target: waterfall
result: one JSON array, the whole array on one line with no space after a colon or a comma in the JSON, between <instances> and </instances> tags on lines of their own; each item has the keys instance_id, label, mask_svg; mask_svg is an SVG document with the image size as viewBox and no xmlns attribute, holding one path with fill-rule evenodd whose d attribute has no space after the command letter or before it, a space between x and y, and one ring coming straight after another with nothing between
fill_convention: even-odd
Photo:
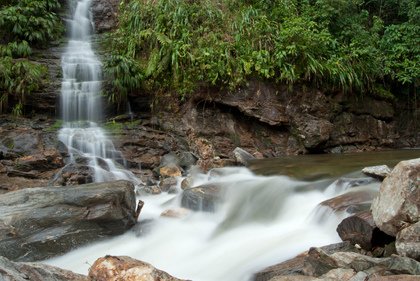
<instances>
[{"instance_id":1,"label":"waterfall","mask_svg":"<svg viewBox=\"0 0 420 281\"><path fill-rule=\"evenodd\" d=\"M102 82L102 64L93 51L91 44L94 28L90 11L91 0L72 1L76 5L73 18L68 20L69 40L67 49L62 58L63 79L62 83L60 108L61 112L61 117L64 122L64 126L59 133L58 139L68 146L70 157L70 163L74 163L76 158L83 157L88 159L89 165L94 172L95 181L100 182L119 179L126 179L138 184L139 180L122 167L123 160L120 152L116 150L112 142L107 137L105 132L99 127L99 123L103 117Z\"/></svg>"}]
</instances>

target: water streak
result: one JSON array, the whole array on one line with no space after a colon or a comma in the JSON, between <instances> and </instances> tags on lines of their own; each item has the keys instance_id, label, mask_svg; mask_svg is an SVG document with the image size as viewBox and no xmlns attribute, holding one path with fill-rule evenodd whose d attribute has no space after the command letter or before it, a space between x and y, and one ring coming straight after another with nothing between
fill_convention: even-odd
<instances>
[{"instance_id":1,"label":"water streak","mask_svg":"<svg viewBox=\"0 0 420 281\"><path fill-rule=\"evenodd\" d=\"M75 7L73 18L67 21L70 38L67 49L62 58L63 79L61 93L61 117L64 122L64 126L59 133L58 139L64 143L69 148L70 156L70 163L74 163L75 159L82 157L88 159L89 165L94 172L94 181L99 182L120 179L126 179L138 184L139 180L130 173L124 169L124 161L120 152L116 150L112 142L107 137L105 132L98 126L103 117L102 81L102 64L93 51L91 44L94 27L90 10L91 0L81 0L71 2Z\"/></svg>"}]
</instances>

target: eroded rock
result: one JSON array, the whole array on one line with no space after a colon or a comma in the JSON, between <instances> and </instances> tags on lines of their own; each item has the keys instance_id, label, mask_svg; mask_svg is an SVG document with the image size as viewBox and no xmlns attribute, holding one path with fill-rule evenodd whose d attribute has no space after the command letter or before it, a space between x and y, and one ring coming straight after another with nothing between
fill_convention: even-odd
<instances>
[{"instance_id":1,"label":"eroded rock","mask_svg":"<svg viewBox=\"0 0 420 281\"><path fill-rule=\"evenodd\" d=\"M157 269L147 263L125 256L106 256L96 260L90 269L88 277L90 281L118 281L122 280L127 281L161 281L165 280L170 281L179 281L183 280L174 277L163 271Z\"/></svg>"}]
</instances>

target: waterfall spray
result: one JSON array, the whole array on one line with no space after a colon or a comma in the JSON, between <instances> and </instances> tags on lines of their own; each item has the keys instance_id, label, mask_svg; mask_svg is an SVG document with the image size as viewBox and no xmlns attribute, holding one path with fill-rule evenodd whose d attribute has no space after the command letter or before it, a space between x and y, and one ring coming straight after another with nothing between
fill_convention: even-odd
<instances>
[{"instance_id":1,"label":"waterfall spray","mask_svg":"<svg viewBox=\"0 0 420 281\"><path fill-rule=\"evenodd\" d=\"M70 163L74 162L76 158L81 157L89 159L89 165L94 171L94 181L99 182L120 179L126 179L138 184L139 180L117 163L122 164L122 157L120 152L116 150L112 142L107 137L104 131L100 128L98 123L103 117L102 82L102 65L92 49L91 44L94 28L90 11L91 0L74 1L76 5L73 17L68 23L69 34L70 38L67 49L62 58L63 79L61 93L61 117L64 122L64 127L60 130L58 138L69 148L70 158Z\"/></svg>"}]
</instances>

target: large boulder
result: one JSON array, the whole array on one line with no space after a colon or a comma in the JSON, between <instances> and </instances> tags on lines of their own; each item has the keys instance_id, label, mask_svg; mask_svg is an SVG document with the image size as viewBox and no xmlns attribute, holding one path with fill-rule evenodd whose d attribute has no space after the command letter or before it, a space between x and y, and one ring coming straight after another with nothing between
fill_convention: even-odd
<instances>
[{"instance_id":1,"label":"large boulder","mask_svg":"<svg viewBox=\"0 0 420 281\"><path fill-rule=\"evenodd\" d=\"M397 234L396 246L397 252L401 255L410 257L420 261L420 224L419 222L406 228L401 231Z\"/></svg>"},{"instance_id":2,"label":"large boulder","mask_svg":"<svg viewBox=\"0 0 420 281\"><path fill-rule=\"evenodd\" d=\"M0 272L1 280L20 281L25 281L29 280L34 281L66 281L70 280L75 281L87 281L87 276L86 276L52 266L39 263L15 262L11 261L4 257L0 257Z\"/></svg>"},{"instance_id":3,"label":"large boulder","mask_svg":"<svg viewBox=\"0 0 420 281\"><path fill-rule=\"evenodd\" d=\"M68 251L86 243L121 234L136 223L136 202L133 184L127 181L113 181L115 182L97 183L68 187L53 187L24 189L0 195L0 255L15 261L32 261L46 259Z\"/></svg>"},{"instance_id":4,"label":"large boulder","mask_svg":"<svg viewBox=\"0 0 420 281\"><path fill-rule=\"evenodd\" d=\"M90 269L89 274L89 280L94 281L118 281L120 280L129 281L181 281L181 279L176 278L163 271L157 269L148 263L125 256L106 256L96 260Z\"/></svg>"},{"instance_id":5,"label":"large boulder","mask_svg":"<svg viewBox=\"0 0 420 281\"><path fill-rule=\"evenodd\" d=\"M382 183L378 194L373 201L371 208L374 221L378 228L390 235L395 237L399 231L419 221L420 217L420 183L419 179L420 173L420 158L400 162L386 179Z\"/></svg>"}]
</instances>

